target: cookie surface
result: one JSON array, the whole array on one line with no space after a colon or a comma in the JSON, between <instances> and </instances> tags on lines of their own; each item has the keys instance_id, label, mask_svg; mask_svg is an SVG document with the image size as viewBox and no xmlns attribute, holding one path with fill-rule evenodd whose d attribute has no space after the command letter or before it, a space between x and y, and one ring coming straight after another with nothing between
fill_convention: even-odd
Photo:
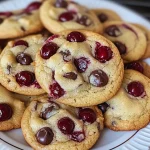
<instances>
[{"instance_id":1,"label":"cookie surface","mask_svg":"<svg viewBox=\"0 0 150 150\"><path fill-rule=\"evenodd\" d=\"M99 20L102 24L110 21L121 21L122 20L120 16L115 12L109 9L92 9L92 10L97 16Z\"/></svg>"},{"instance_id":2,"label":"cookie surface","mask_svg":"<svg viewBox=\"0 0 150 150\"><path fill-rule=\"evenodd\" d=\"M31 146L33 148L37 150L43 149L48 150L54 150L63 149L61 150L69 149L78 150L82 149L85 150L89 149L95 144L99 137L102 129L103 129L103 118L101 112L96 108L98 107L83 108L77 109L79 108L73 108L73 107L61 104L57 104L53 102L46 102L40 103L42 102L33 101L26 110L23 116L21 124L23 134L26 140Z\"/></svg>"},{"instance_id":3,"label":"cookie surface","mask_svg":"<svg viewBox=\"0 0 150 150\"><path fill-rule=\"evenodd\" d=\"M0 12L0 39L15 38L27 35L29 34L38 32L42 30L43 28L43 26L40 20L39 12L39 8L41 4L41 2L34 2L30 4L25 8L25 9L13 12Z\"/></svg>"},{"instance_id":4,"label":"cookie surface","mask_svg":"<svg viewBox=\"0 0 150 150\"><path fill-rule=\"evenodd\" d=\"M42 36L40 35L31 35L33 36L28 36L23 38L8 42L7 46L4 49L0 57L0 80L1 84L9 90L14 92L26 95L39 95L44 93L44 91L40 86L36 80L34 72L34 68L35 62L34 64L35 56L36 52L39 50L42 45L42 44L44 41Z\"/></svg>"},{"instance_id":5,"label":"cookie surface","mask_svg":"<svg viewBox=\"0 0 150 150\"><path fill-rule=\"evenodd\" d=\"M102 31L102 26L95 14L90 10L89 10L83 6L80 5L76 3L70 1L58 0L46 0L48 1L44 1L44 2L40 9L40 16L41 20L44 25L49 31L53 33L57 33L63 31L67 29L71 29L75 30L79 29L90 30L92 31L101 33Z\"/></svg>"},{"instance_id":6,"label":"cookie surface","mask_svg":"<svg viewBox=\"0 0 150 150\"><path fill-rule=\"evenodd\" d=\"M113 130L119 131L126 130L138 130L144 127L149 123L150 117L150 90L149 92L150 86L150 79L138 72L133 70L125 70L124 80L123 81L122 86L116 95L108 101L107 100L108 107L106 112L104 113L105 125L109 128Z\"/></svg>"},{"instance_id":7,"label":"cookie surface","mask_svg":"<svg viewBox=\"0 0 150 150\"><path fill-rule=\"evenodd\" d=\"M113 21L104 24L104 30L103 34L106 38L110 40L115 44L119 51L121 55L125 62L129 62L134 61L141 59L144 54L146 50L147 43L146 38L143 32L143 31L136 27L131 24L124 22L117 21Z\"/></svg>"},{"instance_id":8,"label":"cookie surface","mask_svg":"<svg viewBox=\"0 0 150 150\"><path fill-rule=\"evenodd\" d=\"M123 76L124 69L122 60L117 49L114 44L98 34L88 31L78 31L68 31L62 32L57 35L50 36L36 56L36 64L35 71L36 77L39 83L45 91L49 94L52 99L57 99L57 101L66 104L77 107L88 106L92 106L102 102L106 101L114 95L120 87ZM46 49L49 48L49 50Z\"/></svg>"},{"instance_id":9,"label":"cookie surface","mask_svg":"<svg viewBox=\"0 0 150 150\"><path fill-rule=\"evenodd\" d=\"M24 104L24 103L19 100L14 98L11 92L10 92L6 89L0 85L0 131L5 131L13 129L20 128L21 124L21 119L25 109Z\"/></svg>"}]
</instances>

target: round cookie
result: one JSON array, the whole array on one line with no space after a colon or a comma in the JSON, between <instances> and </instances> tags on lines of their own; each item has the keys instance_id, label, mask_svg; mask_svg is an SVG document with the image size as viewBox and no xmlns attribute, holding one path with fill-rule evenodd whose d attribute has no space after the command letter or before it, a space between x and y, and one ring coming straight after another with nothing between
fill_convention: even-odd
<instances>
[{"instance_id":1,"label":"round cookie","mask_svg":"<svg viewBox=\"0 0 150 150\"><path fill-rule=\"evenodd\" d=\"M84 108L75 108L70 106L59 104L52 102L46 102L40 103L42 102L33 101L25 111L21 122L21 126L25 139L32 148L38 150L44 149L45 150L60 150L70 149L75 150L80 149L85 150L89 149L95 144L99 137L102 129L103 129L103 118L101 113L96 106L92 107Z\"/></svg>"},{"instance_id":2,"label":"round cookie","mask_svg":"<svg viewBox=\"0 0 150 150\"><path fill-rule=\"evenodd\" d=\"M147 28L140 24L133 24L136 26L141 29L144 33L146 37L147 41L147 46L146 51L142 58L142 59L149 58L150 56L150 30L147 29Z\"/></svg>"},{"instance_id":3,"label":"round cookie","mask_svg":"<svg viewBox=\"0 0 150 150\"><path fill-rule=\"evenodd\" d=\"M141 59L144 54L146 50L147 43L146 38L144 34L140 29L136 27L131 24L125 22L117 21L113 21L104 24L104 29L103 34L106 38L110 40L115 44L119 51L124 61L127 62L135 61Z\"/></svg>"},{"instance_id":4,"label":"round cookie","mask_svg":"<svg viewBox=\"0 0 150 150\"><path fill-rule=\"evenodd\" d=\"M90 10L89 10L83 6L71 1L59 0L47 0L45 1L44 1L40 9L40 17L43 24L50 32L55 33L56 33L69 29L75 30L80 29L89 30L100 33L102 32L102 26L95 14Z\"/></svg>"},{"instance_id":5,"label":"round cookie","mask_svg":"<svg viewBox=\"0 0 150 150\"><path fill-rule=\"evenodd\" d=\"M12 93L10 92L0 85L0 131L5 131L13 129L20 128L21 124L22 115L23 115L25 109L24 104L24 103L13 97Z\"/></svg>"},{"instance_id":6,"label":"round cookie","mask_svg":"<svg viewBox=\"0 0 150 150\"><path fill-rule=\"evenodd\" d=\"M34 64L35 56L36 52L39 50L42 45L44 41L44 38L40 35L31 35L33 36L28 36L23 38L8 42L7 46L4 49L0 56L0 80L1 84L9 90L14 92L26 95L39 95L44 93L44 91L40 86L36 80L34 72L34 68L35 62Z\"/></svg>"},{"instance_id":7,"label":"round cookie","mask_svg":"<svg viewBox=\"0 0 150 150\"><path fill-rule=\"evenodd\" d=\"M99 20L102 24L110 21L121 21L122 20L120 16L115 12L109 9L92 9L92 10L97 16Z\"/></svg>"},{"instance_id":8,"label":"round cookie","mask_svg":"<svg viewBox=\"0 0 150 150\"><path fill-rule=\"evenodd\" d=\"M52 99L57 99L58 102L66 104L77 107L88 106L93 106L108 100L117 92L120 87L123 78L123 74L124 70L122 60L118 51L114 44L102 36L96 33L88 31L81 31L65 31L53 36L49 37L41 49L36 56L36 61L35 72L37 80L44 90L49 94Z\"/></svg>"},{"instance_id":9,"label":"round cookie","mask_svg":"<svg viewBox=\"0 0 150 150\"><path fill-rule=\"evenodd\" d=\"M39 13L39 8L41 4L41 2L32 2L32 3L28 5L25 9L13 12L0 12L0 39L15 38L27 35L29 34L38 32L42 30L43 28L43 26L40 20Z\"/></svg>"},{"instance_id":10,"label":"round cookie","mask_svg":"<svg viewBox=\"0 0 150 150\"><path fill-rule=\"evenodd\" d=\"M104 114L104 124L109 128L113 130L120 131L127 130L138 130L144 127L149 123L150 117L150 90L149 92L150 86L150 79L138 72L133 70L125 70L124 79L121 87L117 94L106 103L102 104L103 106L104 104L103 110L105 109ZM107 108L106 110L106 106L107 104Z\"/></svg>"},{"instance_id":11,"label":"round cookie","mask_svg":"<svg viewBox=\"0 0 150 150\"><path fill-rule=\"evenodd\" d=\"M150 67L146 62L142 61L137 61L133 62L127 63L125 65L125 69L132 69L137 71L140 72L146 76L150 78Z\"/></svg>"}]
</instances>

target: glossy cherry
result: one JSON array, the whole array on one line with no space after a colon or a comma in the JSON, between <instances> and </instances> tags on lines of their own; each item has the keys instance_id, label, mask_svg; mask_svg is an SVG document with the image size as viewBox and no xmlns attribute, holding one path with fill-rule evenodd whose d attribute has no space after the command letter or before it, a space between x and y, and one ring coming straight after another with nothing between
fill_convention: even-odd
<instances>
[{"instance_id":1,"label":"glossy cherry","mask_svg":"<svg viewBox=\"0 0 150 150\"><path fill-rule=\"evenodd\" d=\"M15 41L13 45L13 47L18 46L22 46L20 45L28 47L28 43L26 41L22 40L17 40L19 41Z\"/></svg>"},{"instance_id":2,"label":"glossy cherry","mask_svg":"<svg viewBox=\"0 0 150 150\"><path fill-rule=\"evenodd\" d=\"M60 36L56 34L53 35L51 35L46 41L46 43L48 43L55 39L56 38L58 38Z\"/></svg>"},{"instance_id":3,"label":"glossy cherry","mask_svg":"<svg viewBox=\"0 0 150 150\"><path fill-rule=\"evenodd\" d=\"M95 110L93 110L89 108L82 108L84 109L79 109L78 115L79 119L82 119L83 121L91 124L96 121L96 115L94 111Z\"/></svg>"},{"instance_id":4,"label":"glossy cherry","mask_svg":"<svg viewBox=\"0 0 150 150\"><path fill-rule=\"evenodd\" d=\"M64 89L62 89L60 85L56 82L52 84L52 86L51 84L49 88L50 92L50 95L51 97L56 99L64 95L65 93Z\"/></svg>"},{"instance_id":5,"label":"glossy cherry","mask_svg":"<svg viewBox=\"0 0 150 150\"><path fill-rule=\"evenodd\" d=\"M96 42L95 54L95 58L102 63L106 63L104 62L109 61L112 57L113 52L112 52L110 48L106 46L102 46L100 43Z\"/></svg>"},{"instance_id":6,"label":"glossy cherry","mask_svg":"<svg viewBox=\"0 0 150 150\"><path fill-rule=\"evenodd\" d=\"M59 20L61 22L65 22L70 21L74 19L75 13L71 12L65 12L61 14L60 13Z\"/></svg>"},{"instance_id":7,"label":"glossy cherry","mask_svg":"<svg viewBox=\"0 0 150 150\"><path fill-rule=\"evenodd\" d=\"M35 10L39 9L39 7L40 7L42 3L37 1L35 2L33 2L28 5L24 11L27 13L29 13Z\"/></svg>"},{"instance_id":8,"label":"glossy cherry","mask_svg":"<svg viewBox=\"0 0 150 150\"><path fill-rule=\"evenodd\" d=\"M144 68L143 67L139 62L132 62L130 63L126 63L125 65L125 69L132 69L138 71L142 73L144 72Z\"/></svg>"},{"instance_id":9,"label":"glossy cherry","mask_svg":"<svg viewBox=\"0 0 150 150\"><path fill-rule=\"evenodd\" d=\"M11 118L13 113L13 111L10 105L9 105L5 103L1 103L0 106L0 122L3 121L5 121Z\"/></svg>"},{"instance_id":10,"label":"glossy cherry","mask_svg":"<svg viewBox=\"0 0 150 150\"><path fill-rule=\"evenodd\" d=\"M68 5L68 3L64 0L56 0L55 7L62 8L66 8Z\"/></svg>"},{"instance_id":11,"label":"glossy cherry","mask_svg":"<svg viewBox=\"0 0 150 150\"><path fill-rule=\"evenodd\" d=\"M33 72L27 71L20 71L22 72L18 73L15 75L17 83L21 86L28 86L32 85L35 80L35 76Z\"/></svg>"},{"instance_id":12,"label":"glossy cherry","mask_svg":"<svg viewBox=\"0 0 150 150\"><path fill-rule=\"evenodd\" d=\"M77 59L74 59L74 63L79 72L81 73L85 72L88 67L88 65L90 62L87 58L83 57L81 57Z\"/></svg>"},{"instance_id":13,"label":"glossy cherry","mask_svg":"<svg viewBox=\"0 0 150 150\"><path fill-rule=\"evenodd\" d=\"M33 85L35 85L33 86L39 89L41 89L41 87L37 81L36 78L32 84Z\"/></svg>"},{"instance_id":14,"label":"glossy cherry","mask_svg":"<svg viewBox=\"0 0 150 150\"><path fill-rule=\"evenodd\" d=\"M57 52L58 48L57 44L56 44L52 42L48 42L50 43L46 43L41 49L40 54L43 59L48 59L52 56Z\"/></svg>"},{"instance_id":15,"label":"glossy cherry","mask_svg":"<svg viewBox=\"0 0 150 150\"><path fill-rule=\"evenodd\" d=\"M82 42L86 40L85 36L80 32L76 31L72 31L74 32L69 33L67 37L67 40L70 42Z\"/></svg>"},{"instance_id":16,"label":"glossy cherry","mask_svg":"<svg viewBox=\"0 0 150 150\"><path fill-rule=\"evenodd\" d=\"M68 117L63 117L65 118L62 118L59 120L57 125L61 132L65 134L72 134L75 126L74 122Z\"/></svg>"},{"instance_id":17,"label":"glossy cherry","mask_svg":"<svg viewBox=\"0 0 150 150\"><path fill-rule=\"evenodd\" d=\"M141 96L144 92L144 87L142 83L141 85L141 83L137 81L132 81L134 82L130 82L127 86L127 92L131 95L135 97L137 97Z\"/></svg>"},{"instance_id":18,"label":"glossy cherry","mask_svg":"<svg viewBox=\"0 0 150 150\"><path fill-rule=\"evenodd\" d=\"M13 15L13 13L11 12L0 12L0 16L9 17Z\"/></svg>"}]
</instances>

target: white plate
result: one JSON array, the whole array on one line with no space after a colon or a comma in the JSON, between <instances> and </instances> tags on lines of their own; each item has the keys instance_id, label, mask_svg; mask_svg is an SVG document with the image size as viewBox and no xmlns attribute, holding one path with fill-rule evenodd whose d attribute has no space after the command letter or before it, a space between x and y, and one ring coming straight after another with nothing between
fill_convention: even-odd
<instances>
[{"instance_id":1,"label":"white plate","mask_svg":"<svg viewBox=\"0 0 150 150\"><path fill-rule=\"evenodd\" d=\"M92 148L95 150L107 150L111 149L124 150L149 150L150 146L150 125L148 125L148 126L140 130L141 131L116 132L106 129L104 129L100 138L96 145ZM117 4L104 0L75 0L75 1L84 5L91 8L106 8L111 9L115 11L126 21L133 22L141 24L150 29L150 23L145 19L140 16L140 15ZM26 143L22 135L22 133L20 129L16 129L18 130L14 130L6 132L0 132L0 140L1 138L0 145L0 150L12 150L12 149L16 150L20 149L27 150L31 150L30 146ZM1 3L0 4L0 11L14 10L17 9L24 8L27 4L31 2L33 0L12 0L14 1L9 1ZM150 64L150 59L145 60Z\"/></svg>"}]
</instances>

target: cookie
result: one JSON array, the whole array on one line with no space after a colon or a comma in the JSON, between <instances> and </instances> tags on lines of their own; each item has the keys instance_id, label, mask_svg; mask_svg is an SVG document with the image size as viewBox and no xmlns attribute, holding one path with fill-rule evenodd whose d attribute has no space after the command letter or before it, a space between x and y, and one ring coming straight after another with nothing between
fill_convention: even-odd
<instances>
[{"instance_id":1,"label":"cookie","mask_svg":"<svg viewBox=\"0 0 150 150\"><path fill-rule=\"evenodd\" d=\"M85 150L89 149L95 144L99 137L102 129L103 127L103 118L101 113L96 106L92 107L81 108L77 108L52 102L46 102L40 103L42 102L33 101L25 111L21 122L21 126L23 133L25 139L32 148L38 150L44 149L45 150L67 150L71 148L73 150Z\"/></svg>"},{"instance_id":2,"label":"cookie","mask_svg":"<svg viewBox=\"0 0 150 150\"><path fill-rule=\"evenodd\" d=\"M122 20L120 16L115 12L109 9L92 9L92 10L97 16L99 20L102 24L110 21L121 21Z\"/></svg>"},{"instance_id":3,"label":"cookie","mask_svg":"<svg viewBox=\"0 0 150 150\"><path fill-rule=\"evenodd\" d=\"M48 0L44 1L40 9L40 17L43 24L50 32L55 33L56 33L69 29L78 30L76 29L92 30L92 31L101 33L102 31L102 26L95 14L90 10L89 10L83 6L71 1L59 0Z\"/></svg>"},{"instance_id":4,"label":"cookie","mask_svg":"<svg viewBox=\"0 0 150 150\"><path fill-rule=\"evenodd\" d=\"M19 37L24 36L29 34L38 32L42 30L43 28L43 26L40 20L39 13L39 8L41 4L41 2L32 2L32 3L28 5L25 9L13 12L0 12L0 39L16 38Z\"/></svg>"},{"instance_id":5,"label":"cookie","mask_svg":"<svg viewBox=\"0 0 150 150\"><path fill-rule=\"evenodd\" d=\"M114 44L102 36L96 33L88 31L65 31L53 36L49 37L41 49L36 56L36 61L35 72L37 80L43 89L49 94L52 99L57 99L58 102L66 104L77 107L87 106L91 106L96 105L102 102L106 101L115 95L121 84L123 76L124 69L122 60L118 51Z\"/></svg>"},{"instance_id":6,"label":"cookie","mask_svg":"<svg viewBox=\"0 0 150 150\"><path fill-rule=\"evenodd\" d=\"M133 24L136 26L141 29L144 33L146 37L147 41L147 46L146 51L142 58L142 59L149 58L150 56L150 30L147 29L147 28L140 24Z\"/></svg>"},{"instance_id":7,"label":"cookie","mask_svg":"<svg viewBox=\"0 0 150 150\"><path fill-rule=\"evenodd\" d=\"M142 58L146 50L147 43L146 38L144 34L140 29L136 27L131 24L124 22L116 21L112 21L114 22L109 22L104 24L104 30L103 34L106 38L110 40L115 44L118 49L120 53L122 58L123 58L125 62L130 62L138 60Z\"/></svg>"},{"instance_id":8,"label":"cookie","mask_svg":"<svg viewBox=\"0 0 150 150\"><path fill-rule=\"evenodd\" d=\"M124 79L121 87L117 94L112 98L104 104L103 110L104 114L105 126L113 130L120 131L127 130L138 130L144 127L149 123L150 117L150 79L145 76L142 74L134 70L125 70Z\"/></svg>"},{"instance_id":9,"label":"cookie","mask_svg":"<svg viewBox=\"0 0 150 150\"><path fill-rule=\"evenodd\" d=\"M14 98L11 92L10 92L6 89L0 85L0 131L5 131L13 129L20 128L21 124L21 119L25 109L24 104L24 103L19 100Z\"/></svg>"},{"instance_id":10,"label":"cookie","mask_svg":"<svg viewBox=\"0 0 150 150\"><path fill-rule=\"evenodd\" d=\"M39 35L31 35L33 36L28 36L21 39L19 39L8 42L7 46L6 46L1 54L0 59L0 83L9 90L14 92L26 95L39 95L44 93L44 91L40 86L36 80L34 72L34 68L35 64L34 62L36 53L40 48L41 47L44 40L43 36Z\"/></svg>"},{"instance_id":11,"label":"cookie","mask_svg":"<svg viewBox=\"0 0 150 150\"><path fill-rule=\"evenodd\" d=\"M150 78L150 67L146 62L142 61L136 61L134 62L127 63L123 66L126 66L123 68L128 69L132 69L137 71L141 73Z\"/></svg>"}]
</instances>

